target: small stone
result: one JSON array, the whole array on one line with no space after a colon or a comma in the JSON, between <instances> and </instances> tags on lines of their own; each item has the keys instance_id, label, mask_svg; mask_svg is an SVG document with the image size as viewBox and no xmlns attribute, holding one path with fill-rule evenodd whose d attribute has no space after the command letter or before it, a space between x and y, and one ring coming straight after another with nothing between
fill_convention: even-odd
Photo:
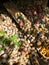
<instances>
[{"instance_id":1,"label":"small stone","mask_svg":"<svg viewBox=\"0 0 49 65\"><path fill-rule=\"evenodd\" d=\"M27 55L27 58L29 58L29 55Z\"/></svg>"},{"instance_id":2,"label":"small stone","mask_svg":"<svg viewBox=\"0 0 49 65\"><path fill-rule=\"evenodd\" d=\"M18 24L21 24L19 25L23 27L24 25L24 23L22 21Z\"/></svg>"},{"instance_id":3,"label":"small stone","mask_svg":"<svg viewBox=\"0 0 49 65\"><path fill-rule=\"evenodd\" d=\"M38 31L35 29L32 31L35 33Z\"/></svg>"},{"instance_id":4,"label":"small stone","mask_svg":"<svg viewBox=\"0 0 49 65\"><path fill-rule=\"evenodd\" d=\"M35 39L31 39L31 42L35 41L33 40Z\"/></svg>"},{"instance_id":5,"label":"small stone","mask_svg":"<svg viewBox=\"0 0 49 65\"><path fill-rule=\"evenodd\" d=\"M4 51L3 49L0 53L0 57L3 53L4 55Z\"/></svg>"},{"instance_id":6,"label":"small stone","mask_svg":"<svg viewBox=\"0 0 49 65\"><path fill-rule=\"evenodd\" d=\"M41 44L41 42L39 40L37 43L37 46L40 46Z\"/></svg>"},{"instance_id":7,"label":"small stone","mask_svg":"<svg viewBox=\"0 0 49 65\"><path fill-rule=\"evenodd\" d=\"M7 58L7 54L4 54L3 57L6 58Z\"/></svg>"},{"instance_id":8,"label":"small stone","mask_svg":"<svg viewBox=\"0 0 49 65\"><path fill-rule=\"evenodd\" d=\"M28 40L28 43L30 43L30 40Z\"/></svg>"},{"instance_id":9,"label":"small stone","mask_svg":"<svg viewBox=\"0 0 49 65\"><path fill-rule=\"evenodd\" d=\"M38 14L36 13L38 12L34 11L34 15Z\"/></svg>"},{"instance_id":10,"label":"small stone","mask_svg":"<svg viewBox=\"0 0 49 65\"><path fill-rule=\"evenodd\" d=\"M1 48L3 46L1 45L0 45Z\"/></svg>"},{"instance_id":11,"label":"small stone","mask_svg":"<svg viewBox=\"0 0 49 65\"><path fill-rule=\"evenodd\" d=\"M40 32L44 29L40 28L39 28Z\"/></svg>"}]
</instances>

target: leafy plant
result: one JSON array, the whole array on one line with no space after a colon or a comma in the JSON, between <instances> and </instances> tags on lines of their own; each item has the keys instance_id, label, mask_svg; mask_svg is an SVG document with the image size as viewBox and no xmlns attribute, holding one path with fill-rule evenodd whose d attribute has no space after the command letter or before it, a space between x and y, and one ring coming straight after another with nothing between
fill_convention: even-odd
<instances>
[{"instance_id":1,"label":"leafy plant","mask_svg":"<svg viewBox=\"0 0 49 65\"><path fill-rule=\"evenodd\" d=\"M13 41L15 47L17 44L17 46L21 46L22 45L21 42L17 42L18 36L15 35L11 37L10 40Z\"/></svg>"},{"instance_id":2,"label":"leafy plant","mask_svg":"<svg viewBox=\"0 0 49 65\"><path fill-rule=\"evenodd\" d=\"M0 31L0 35L1 34L5 35L6 33L4 31Z\"/></svg>"},{"instance_id":3,"label":"leafy plant","mask_svg":"<svg viewBox=\"0 0 49 65\"><path fill-rule=\"evenodd\" d=\"M4 48L0 47L0 51L4 50L2 49Z\"/></svg>"},{"instance_id":4,"label":"leafy plant","mask_svg":"<svg viewBox=\"0 0 49 65\"><path fill-rule=\"evenodd\" d=\"M21 46L22 45L21 42L17 42L18 36L17 35L11 36L13 37L8 38L4 35L7 34L3 31L0 31L0 34L3 34L3 36L0 36L0 41L2 41L5 45L9 47L10 45L11 40L14 44L15 47L17 44L17 46Z\"/></svg>"},{"instance_id":5,"label":"leafy plant","mask_svg":"<svg viewBox=\"0 0 49 65\"><path fill-rule=\"evenodd\" d=\"M14 41L18 39L18 36L15 35L11 37L10 40L14 42Z\"/></svg>"},{"instance_id":6,"label":"leafy plant","mask_svg":"<svg viewBox=\"0 0 49 65\"><path fill-rule=\"evenodd\" d=\"M14 45L15 47L16 45L20 47L22 44L21 42L15 42Z\"/></svg>"}]
</instances>

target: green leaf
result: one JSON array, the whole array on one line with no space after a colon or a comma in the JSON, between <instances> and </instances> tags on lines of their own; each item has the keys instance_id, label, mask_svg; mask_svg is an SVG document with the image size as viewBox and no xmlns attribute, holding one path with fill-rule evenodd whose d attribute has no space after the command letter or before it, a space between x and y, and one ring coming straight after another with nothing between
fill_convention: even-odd
<instances>
[{"instance_id":1,"label":"green leaf","mask_svg":"<svg viewBox=\"0 0 49 65\"><path fill-rule=\"evenodd\" d=\"M20 47L22 44L21 42L15 42L14 45L15 47L16 45Z\"/></svg>"},{"instance_id":2,"label":"green leaf","mask_svg":"<svg viewBox=\"0 0 49 65\"><path fill-rule=\"evenodd\" d=\"M3 31L0 31L0 34L4 34L2 35L7 34Z\"/></svg>"},{"instance_id":3,"label":"green leaf","mask_svg":"<svg viewBox=\"0 0 49 65\"><path fill-rule=\"evenodd\" d=\"M6 38L7 37L1 36L0 39L0 41L4 42Z\"/></svg>"},{"instance_id":4,"label":"green leaf","mask_svg":"<svg viewBox=\"0 0 49 65\"><path fill-rule=\"evenodd\" d=\"M4 38L4 36L1 36L0 38L1 42Z\"/></svg>"},{"instance_id":5,"label":"green leaf","mask_svg":"<svg viewBox=\"0 0 49 65\"><path fill-rule=\"evenodd\" d=\"M7 46L11 45L10 44L10 39L8 38L4 35L2 36L0 36L0 41L2 42ZM1 31L0 32L1 34L5 34L5 32Z\"/></svg>"},{"instance_id":6,"label":"green leaf","mask_svg":"<svg viewBox=\"0 0 49 65\"><path fill-rule=\"evenodd\" d=\"M0 47L0 51L4 50L2 49L4 48Z\"/></svg>"},{"instance_id":7,"label":"green leaf","mask_svg":"<svg viewBox=\"0 0 49 65\"><path fill-rule=\"evenodd\" d=\"M4 43L6 46L10 46L10 39L6 38L4 41Z\"/></svg>"},{"instance_id":8,"label":"green leaf","mask_svg":"<svg viewBox=\"0 0 49 65\"><path fill-rule=\"evenodd\" d=\"M2 37L2 42L4 42L6 38L7 37Z\"/></svg>"},{"instance_id":9,"label":"green leaf","mask_svg":"<svg viewBox=\"0 0 49 65\"><path fill-rule=\"evenodd\" d=\"M10 38L12 42L13 40L13 42L18 39L18 36L15 35Z\"/></svg>"},{"instance_id":10,"label":"green leaf","mask_svg":"<svg viewBox=\"0 0 49 65\"><path fill-rule=\"evenodd\" d=\"M18 19L19 19L23 21L24 21L24 20L21 15L20 17L19 15Z\"/></svg>"}]
</instances>

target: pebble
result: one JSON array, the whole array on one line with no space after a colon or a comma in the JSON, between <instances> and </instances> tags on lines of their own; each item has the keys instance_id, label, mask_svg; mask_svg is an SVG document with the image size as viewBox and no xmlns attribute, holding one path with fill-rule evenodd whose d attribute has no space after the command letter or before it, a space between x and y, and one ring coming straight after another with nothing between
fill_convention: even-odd
<instances>
[{"instance_id":1,"label":"pebble","mask_svg":"<svg viewBox=\"0 0 49 65\"><path fill-rule=\"evenodd\" d=\"M41 44L41 42L39 40L37 43L37 46L40 46Z\"/></svg>"},{"instance_id":2,"label":"pebble","mask_svg":"<svg viewBox=\"0 0 49 65\"><path fill-rule=\"evenodd\" d=\"M23 28L24 24L21 20L20 25L21 26L22 26Z\"/></svg>"},{"instance_id":3,"label":"pebble","mask_svg":"<svg viewBox=\"0 0 49 65\"><path fill-rule=\"evenodd\" d=\"M3 57L6 58L7 58L7 54L4 54Z\"/></svg>"},{"instance_id":4,"label":"pebble","mask_svg":"<svg viewBox=\"0 0 49 65\"><path fill-rule=\"evenodd\" d=\"M28 40L28 43L30 43L30 40Z\"/></svg>"},{"instance_id":5,"label":"pebble","mask_svg":"<svg viewBox=\"0 0 49 65\"><path fill-rule=\"evenodd\" d=\"M0 57L3 53L4 55L4 51L3 49L0 53Z\"/></svg>"}]
</instances>

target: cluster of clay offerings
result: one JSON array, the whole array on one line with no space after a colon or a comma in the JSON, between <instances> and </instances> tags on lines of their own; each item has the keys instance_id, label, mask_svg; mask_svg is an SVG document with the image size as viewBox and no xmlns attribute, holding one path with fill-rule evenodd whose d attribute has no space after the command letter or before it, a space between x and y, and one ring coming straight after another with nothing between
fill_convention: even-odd
<instances>
[{"instance_id":1,"label":"cluster of clay offerings","mask_svg":"<svg viewBox=\"0 0 49 65\"><path fill-rule=\"evenodd\" d=\"M49 8L47 7L43 9L42 10L40 5L39 11L41 12L39 12L35 9L34 8L32 9L29 8L25 10L25 12L22 11L27 17L31 22L31 24L30 33L26 35L25 36L25 37L28 42L28 43L32 43L37 44L37 46L35 45L37 48L37 49L42 56L47 59L49 59L49 55L48 53L48 58L46 54L45 56L43 52L42 54L43 51L40 51L43 46L49 46L48 44L49 42L49 15L48 11L49 13ZM47 51L44 52L46 52L47 55L47 52L48 50L45 48ZM40 11L40 9L41 9L41 10ZM29 25L29 24L28 23L28 25ZM40 49L40 50L39 51L39 49Z\"/></svg>"},{"instance_id":2,"label":"cluster of clay offerings","mask_svg":"<svg viewBox=\"0 0 49 65\"><path fill-rule=\"evenodd\" d=\"M39 52L43 57L43 58L48 59L49 59L49 52L48 54L49 50L48 48L49 46L49 22L48 24L49 20L49 12L48 14L49 10L48 8L45 8L44 11L43 10L41 17L39 14L40 19L38 20L36 24L34 24L35 27L38 33L37 34L37 38L38 38L36 43L37 45L37 49ZM43 16L43 14L44 14L44 15ZM37 25L37 26L36 27L36 25Z\"/></svg>"},{"instance_id":3,"label":"cluster of clay offerings","mask_svg":"<svg viewBox=\"0 0 49 65\"><path fill-rule=\"evenodd\" d=\"M8 52L9 51L9 47L12 45L14 45L16 44L18 47L20 43L21 46L21 43L17 42L16 42L18 38L19 40L18 32L18 28L16 28L16 26L13 22L12 24L12 19L6 15L2 14L0 14L0 41L2 44L1 45L3 46L3 50L5 46L5 50L6 48ZM1 55L4 53L0 52L0 56ZM0 51L2 51L1 47L2 48L1 46L0 48L1 50Z\"/></svg>"},{"instance_id":4,"label":"cluster of clay offerings","mask_svg":"<svg viewBox=\"0 0 49 65\"><path fill-rule=\"evenodd\" d=\"M13 23L11 18L8 16L4 14L0 14L0 56L4 58L0 61L0 64L8 62L10 64L8 65L13 65L14 61L15 63L19 63L19 65L23 65L21 64L26 65L28 63L29 59L29 53L30 53L32 49L31 45L32 46L31 42L30 45L24 36L23 38L23 35L18 29L14 23ZM7 57L9 56L9 58ZM7 59L8 58L8 61Z\"/></svg>"},{"instance_id":5,"label":"cluster of clay offerings","mask_svg":"<svg viewBox=\"0 0 49 65\"><path fill-rule=\"evenodd\" d=\"M19 24L22 29L23 30L25 31L23 32L30 32L31 24L31 23L27 18L22 12L16 12L15 15L16 20L18 24Z\"/></svg>"},{"instance_id":6,"label":"cluster of clay offerings","mask_svg":"<svg viewBox=\"0 0 49 65\"><path fill-rule=\"evenodd\" d=\"M46 44L49 46L48 44L48 40L49 40L49 26L48 25L49 25L49 13L48 13L49 12L49 9L47 7L43 9L40 10L41 7L39 9L39 11L41 11L41 12L39 12L35 9L34 8L32 9L31 10L29 9L29 10L26 9L26 12L24 14L26 14L27 17L28 17L28 18L31 21L31 28L30 28L30 33L26 35L23 36L26 38L27 41L28 41L28 43L34 43L35 44L37 43L37 47L39 45L39 46L37 50L40 52L38 49L41 47L43 47L44 45L46 45ZM45 57L47 59L47 57ZM21 16L20 14L18 13ZM18 15L17 16L18 16ZM24 17L25 18L25 17ZM19 19L18 19L19 20ZM28 24L29 25L29 24ZM29 29L29 28L28 29ZM25 30L25 29L24 29ZM43 55L43 54L42 54ZM49 57L48 58L49 58Z\"/></svg>"}]
</instances>

